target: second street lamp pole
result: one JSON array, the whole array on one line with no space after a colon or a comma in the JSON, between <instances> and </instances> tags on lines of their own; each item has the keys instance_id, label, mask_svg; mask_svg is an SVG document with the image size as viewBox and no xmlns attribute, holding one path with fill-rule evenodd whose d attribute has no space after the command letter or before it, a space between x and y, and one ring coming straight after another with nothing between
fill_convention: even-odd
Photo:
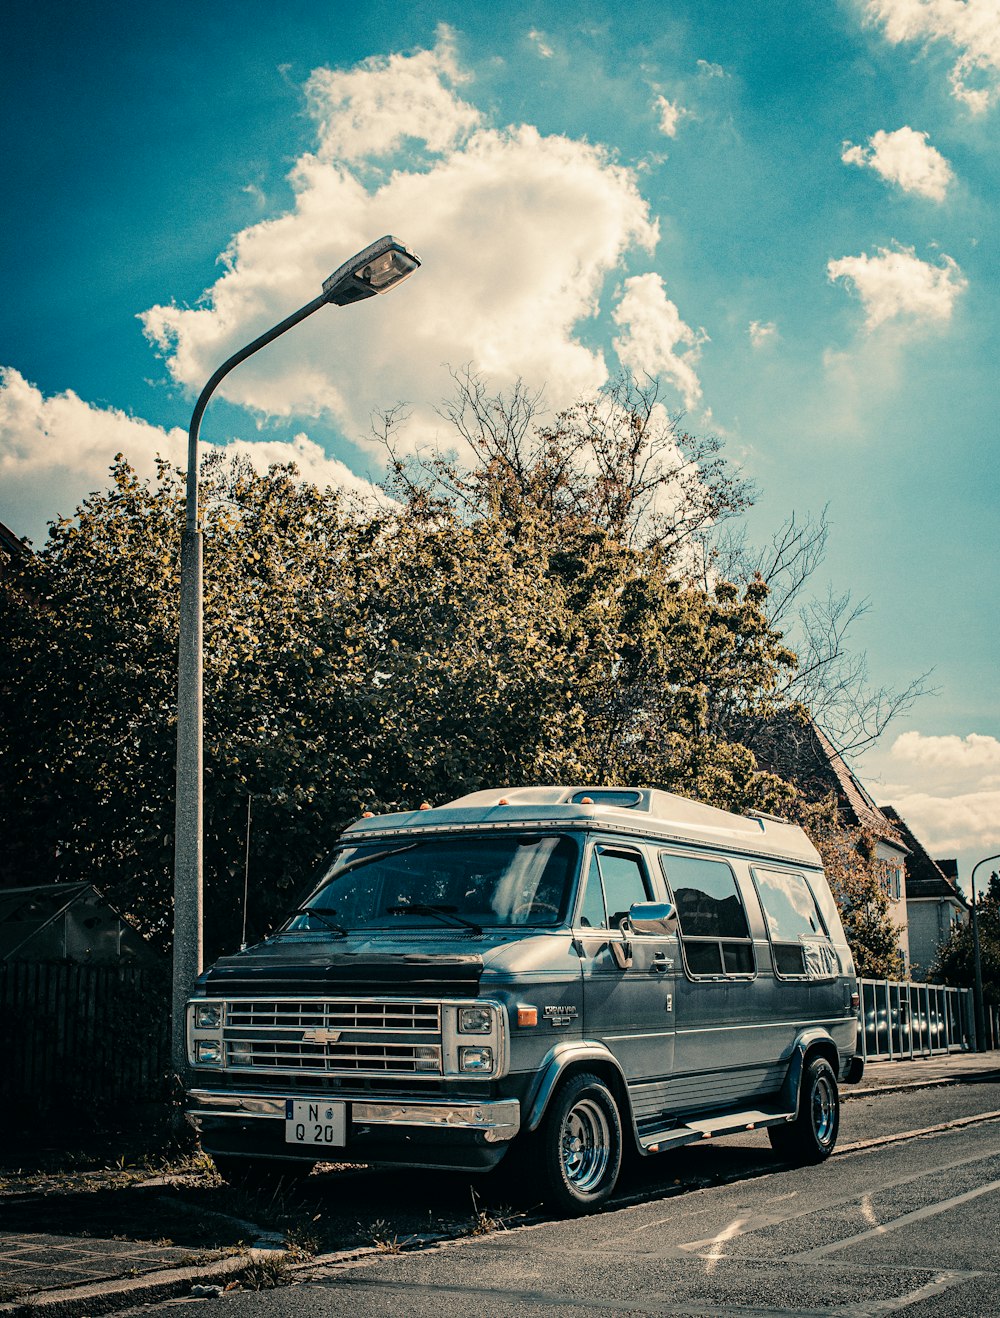
<instances>
[{"instance_id":1,"label":"second street lamp pole","mask_svg":"<svg viewBox=\"0 0 1000 1318\"><path fill-rule=\"evenodd\" d=\"M187 1063L186 1002L203 962L203 542L198 495L198 439L202 415L217 386L232 369L326 304L344 306L390 290L420 267L419 258L395 238L386 235L340 267L324 282L322 293L228 359L210 378L196 401L189 428L186 485L186 520L181 542L174 888L174 923L171 1056L174 1074L182 1075Z\"/></svg>"},{"instance_id":2,"label":"second street lamp pole","mask_svg":"<svg viewBox=\"0 0 1000 1318\"><path fill-rule=\"evenodd\" d=\"M981 953L978 922L977 899L975 879L976 871L983 865L1000 859L1000 854L979 860L973 867L971 876L972 922L974 962L974 1005L976 1036L976 1051L981 1052L986 1051L985 1022Z\"/></svg>"}]
</instances>

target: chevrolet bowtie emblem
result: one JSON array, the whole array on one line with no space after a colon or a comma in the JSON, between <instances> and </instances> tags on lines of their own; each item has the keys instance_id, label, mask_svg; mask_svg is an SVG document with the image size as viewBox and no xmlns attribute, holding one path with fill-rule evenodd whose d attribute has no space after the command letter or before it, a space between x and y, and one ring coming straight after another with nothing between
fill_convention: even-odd
<instances>
[{"instance_id":1,"label":"chevrolet bowtie emblem","mask_svg":"<svg viewBox=\"0 0 1000 1318\"><path fill-rule=\"evenodd\" d=\"M321 1028L304 1031L302 1038L303 1042L322 1044L329 1044L338 1042L343 1031Z\"/></svg>"}]
</instances>

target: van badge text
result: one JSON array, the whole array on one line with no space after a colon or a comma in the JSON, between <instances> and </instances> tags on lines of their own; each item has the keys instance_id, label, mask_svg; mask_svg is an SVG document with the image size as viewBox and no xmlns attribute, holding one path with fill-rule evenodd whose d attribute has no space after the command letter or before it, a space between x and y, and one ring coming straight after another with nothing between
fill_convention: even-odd
<instances>
[{"instance_id":1,"label":"van badge text","mask_svg":"<svg viewBox=\"0 0 1000 1318\"><path fill-rule=\"evenodd\" d=\"M569 1025L570 1021L578 1016L578 1009L572 1005L550 1005L543 1008L543 1015L549 1019L552 1025L556 1027Z\"/></svg>"}]
</instances>

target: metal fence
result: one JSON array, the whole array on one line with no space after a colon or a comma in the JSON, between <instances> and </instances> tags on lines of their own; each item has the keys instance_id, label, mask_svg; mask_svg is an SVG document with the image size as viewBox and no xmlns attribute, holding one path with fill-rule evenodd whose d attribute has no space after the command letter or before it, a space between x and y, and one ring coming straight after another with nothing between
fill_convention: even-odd
<instances>
[{"instance_id":1,"label":"metal fence","mask_svg":"<svg viewBox=\"0 0 1000 1318\"><path fill-rule=\"evenodd\" d=\"M77 1121L88 1116L120 1120L135 1104L160 1099L169 1091L169 968L12 961L0 965L0 1102L26 1120L29 1116L46 1122Z\"/></svg>"},{"instance_id":2,"label":"metal fence","mask_svg":"<svg viewBox=\"0 0 1000 1318\"><path fill-rule=\"evenodd\" d=\"M924 983L864 979L859 981L863 1048L867 1060L894 1060L971 1050L976 1046L973 995L971 989ZM996 1013L987 1011L985 1047L991 1047L998 1036Z\"/></svg>"}]
</instances>

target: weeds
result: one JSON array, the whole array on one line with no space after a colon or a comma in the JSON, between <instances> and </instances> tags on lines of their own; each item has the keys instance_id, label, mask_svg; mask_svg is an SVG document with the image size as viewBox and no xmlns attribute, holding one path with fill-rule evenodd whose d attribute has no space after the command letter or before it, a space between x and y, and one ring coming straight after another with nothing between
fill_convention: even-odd
<instances>
[{"instance_id":1,"label":"weeds","mask_svg":"<svg viewBox=\"0 0 1000 1318\"><path fill-rule=\"evenodd\" d=\"M371 1223L368 1232L370 1234L373 1247L381 1254L398 1254L402 1252L406 1242L400 1240L398 1235L389 1233L390 1228L384 1219L377 1219ZM363 1230L359 1225L359 1233Z\"/></svg>"},{"instance_id":2,"label":"weeds","mask_svg":"<svg viewBox=\"0 0 1000 1318\"><path fill-rule=\"evenodd\" d=\"M282 1253L270 1257L253 1259L241 1274L240 1283L245 1289L257 1291L274 1289L289 1284L289 1278L287 1274L288 1262L286 1255Z\"/></svg>"},{"instance_id":3,"label":"weeds","mask_svg":"<svg viewBox=\"0 0 1000 1318\"><path fill-rule=\"evenodd\" d=\"M488 1235L498 1230L507 1231L507 1221L513 1216L509 1210L504 1209L504 1215L494 1214L480 1204L474 1187L470 1186L470 1192L473 1208L473 1218L466 1234L473 1237Z\"/></svg>"}]
</instances>

